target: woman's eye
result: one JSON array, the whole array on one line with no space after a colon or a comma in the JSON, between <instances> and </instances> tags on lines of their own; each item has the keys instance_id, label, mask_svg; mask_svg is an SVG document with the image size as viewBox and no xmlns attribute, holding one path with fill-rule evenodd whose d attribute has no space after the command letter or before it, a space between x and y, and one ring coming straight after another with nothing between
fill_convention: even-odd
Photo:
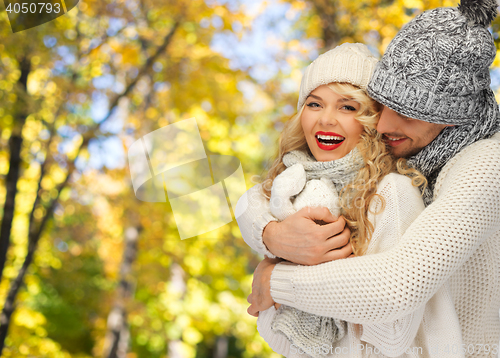
<instances>
[{"instance_id":1,"label":"woman's eye","mask_svg":"<svg viewBox=\"0 0 500 358\"><path fill-rule=\"evenodd\" d=\"M308 107L317 108L321 106L317 103L315 102L311 102L307 104Z\"/></svg>"},{"instance_id":2,"label":"woman's eye","mask_svg":"<svg viewBox=\"0 0 500 358\"><path fill-rule=\"evenodd\" d=\"M358 110L354 107L349 105L345 105L341 108L344 109L345 109L349 111L354 111Z\"/></svg>"}]
</instances>

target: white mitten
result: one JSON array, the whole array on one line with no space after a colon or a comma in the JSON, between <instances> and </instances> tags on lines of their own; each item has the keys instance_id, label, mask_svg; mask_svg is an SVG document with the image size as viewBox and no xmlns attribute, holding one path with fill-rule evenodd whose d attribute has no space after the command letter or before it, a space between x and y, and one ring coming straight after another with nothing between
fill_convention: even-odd
<instances>
[{"instance_id":1,"label":"white mitten","mask_svg":"<svg viewBox=\"0 0 500 358\"><path fill-rule=\"evenodd\" d=\"M332 181L326 178L322 178L320 179L313 179L307 182L304 189L302 191L295 199L293 205L295 212L305 207L327 207L334 217L340 217L340 205L338 193Z\"/></svg>"},{"instance_id":2,"label":"white mitten","mask_svg":"<svg viewBox=\"0 0 500 358\"><path fill-rule=\"evenodd\" d=\"M306 181L306 174L302 165L298 163L288 168L281 173L274 179L271 191L270 206L271 214L280 221L285 219L296 211L291 200L292 197L300 193L304 188Z\"/></svg>"}]
</instances>

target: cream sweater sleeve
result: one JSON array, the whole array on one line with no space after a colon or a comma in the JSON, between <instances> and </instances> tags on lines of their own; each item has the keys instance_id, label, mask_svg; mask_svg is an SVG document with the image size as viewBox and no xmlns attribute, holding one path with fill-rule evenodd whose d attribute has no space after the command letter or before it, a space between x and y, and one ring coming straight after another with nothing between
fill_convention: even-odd
<instances>
[{"instance_id":1,"label":"cream sweater sleeve","mask_svg":"<svg viewBox=\"0 0 500 358\"><path fill-rule=\"evenodd\" d=\"M301 310L320 315L334 317L351 322L364 324L390 322L410 314L426 303L459 267L465 263L484 240L500 229L500 144L492 140L483 145L474 147L457 160L453 160L445 178L440 178L440 189L433 204L427 207L410 226L396 247L388 251L377 254L330 262L315 266L292 267L279 264L274 269L271 279L271 294L276 302L295 307ZM401 192L397 195L403 203L407 199L407 193ZM392 212L392 220L398 220L402 212ZM401 205L399 210L408 210L407 205Z\"/></svg>"},{"instance_id":2,"label":"cream sweater sleeve","mask_svg":"<svg viewBox=\"0 0 500 358\"><path fill-rule=\"evenodd\" d=\"M255 251L270 258L275 258L276 256L269 251L263 242L262 235L264 229L270 221L278 221L270 212L270 206L269 202L262 193L261 184L258 184L251 188L239 199L235 208L235 217L245 242Z\"/></svg>"},{"instance_id":3,"label":"cream sweater sleeve","mask_svg":"<svg viewBox=\"0 0 500 358\"><path fill-rule=\"evenodd\" d=\"M262 338L265 340L273 351L279 354L283 355L288 358L290 357L290 353L291 343L287 337L283 334L279 332L272 330L271 325L277 312L274 306L271 306L270 308L264 311L260 312L257 321L257 329Z\"/></svg>"}]
</instances>

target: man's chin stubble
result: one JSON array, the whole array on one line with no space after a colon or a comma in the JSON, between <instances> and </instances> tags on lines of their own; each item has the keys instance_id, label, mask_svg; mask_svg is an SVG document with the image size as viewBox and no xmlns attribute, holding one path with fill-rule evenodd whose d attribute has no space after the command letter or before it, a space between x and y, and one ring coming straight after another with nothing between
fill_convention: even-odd
<instances>
[{"instance_id":1,"label":"man's chin stubble","mask_svg":"<svg viewBox=\"0 0 500 358\"><path fill-rule=\"evenodd\" d=\"M392 153L394 157L399 158L403 158L407 159L419 153L422 149L423 148L410 148L406 150L405 150L400 153L397 152L397 149L391 149L391 153Z\"/></svg>"}]
</instances>

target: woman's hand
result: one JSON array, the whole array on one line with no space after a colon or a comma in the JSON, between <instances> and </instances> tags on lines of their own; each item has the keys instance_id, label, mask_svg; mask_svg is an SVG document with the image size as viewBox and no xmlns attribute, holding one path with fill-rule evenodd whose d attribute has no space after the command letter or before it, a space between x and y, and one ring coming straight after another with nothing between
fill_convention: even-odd
<instances>
[{"instance_id":1,"label":"woman's hand","mask_svg":"<svg viewBox=\"0 0 500 358\"><path fill-rule=\"evenodd\" d=\"M266 258L259 263L254 273L252 285L252 293L248 296L247 301L251 304L247 311L252 316L258 317L260 311L264 311L274 305L275 303L270 293L270 281L272 272L276 264L283 260L278 258L272 259L266 257Z\"/></svg>"}]
</instances>

